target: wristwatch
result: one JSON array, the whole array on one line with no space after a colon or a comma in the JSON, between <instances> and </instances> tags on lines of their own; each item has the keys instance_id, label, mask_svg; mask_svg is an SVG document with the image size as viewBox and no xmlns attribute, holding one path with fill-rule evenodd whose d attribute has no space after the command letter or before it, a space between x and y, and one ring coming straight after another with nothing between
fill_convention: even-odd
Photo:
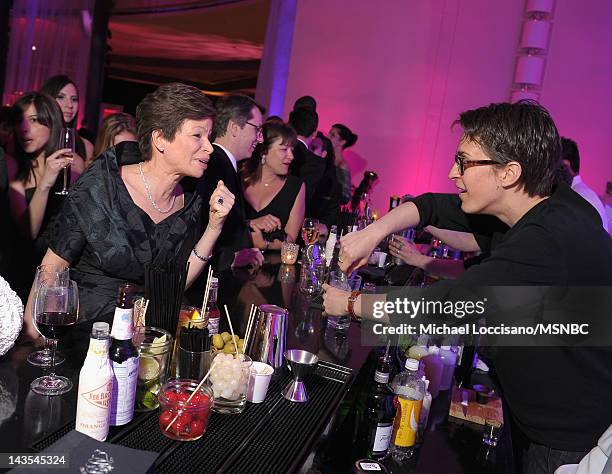
<instances>
[{"instance_id":1,"label":"wristwatch","mask_svg":"<svg viewBox=\"0 0 612 474\"><path fill-rule=\"evenodd\" d=\"M358 321L361 319L355 314L354 308L354 305L358 297L360 296L361 292L359 291L353 291L350 295L348 299L348 310L349 314L353 320Z\"/></svg>"}]
</instances>

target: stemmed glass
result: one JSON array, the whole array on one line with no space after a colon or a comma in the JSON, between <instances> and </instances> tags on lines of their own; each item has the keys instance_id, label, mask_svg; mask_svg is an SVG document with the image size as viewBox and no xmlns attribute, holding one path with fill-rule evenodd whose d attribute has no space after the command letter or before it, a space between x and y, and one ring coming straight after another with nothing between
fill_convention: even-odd
<instances>
[{"instance_id":1,"label":"stemmed glass","mask_svg":"<svg viewBox=\"0 0 612 474\"><path fill-rule=\"evenodd\" d=\"M63 281L50 280L41 282L33 304L36 323L39 331L43 336L51 341L51 357L50 374L36 379L31 384L31 389L36 393L50 396L63 394L71 390L73 385L71 381L65 377L55 375L55 354L58 340L64 337L69 330L77 324L79 306L78 297L78 289L76 284L73 280Z\"/></svg>"},{"instance_id":2,"label":"stemmed glass","mask_svg":"<svg viewBox=\"0 0 612 474\"><path fill-rule=\"evenodd\" d=\"M39 332L34 315L34 303L39 287L43 284L47 285L51 282L67 282L69 279L69 269L63 265L45 264L37 267L33 285L32 306L32 319L35 327ZM47 367L51 365L51 344L49 340L45 339L45 345L43 350L39 350L32 353L27 357L27 361L32 365L37 366ZM55 353L55 366L62 364L65 360L64 356L58 352Z\"/></svg>"},{"instance_id":3,"label":"stemmed glass","mask_svg":"<svg viewBox=\"0 0 612 474\"><path fill-rule=\"evenodd\" d=\"M59 143L59 149L68 148L74 153L75 152L76 138L76 130L73 128L62 127L61 132ZM70 164L63 168L63 189L54 193L60 195L68 195L69 168Z\"/></svg>"},{"instance_id":4,"label":"stemmed glass","mask_svg":"<svg viewBox=\"0 0 612 474\"><path fill-rule=\"evenodd\" d=\"M311 245L318 242L319 232L319 220L311 218L305 218L302 227L302 238L307 246Z\"/></svg>"}]
</instances>

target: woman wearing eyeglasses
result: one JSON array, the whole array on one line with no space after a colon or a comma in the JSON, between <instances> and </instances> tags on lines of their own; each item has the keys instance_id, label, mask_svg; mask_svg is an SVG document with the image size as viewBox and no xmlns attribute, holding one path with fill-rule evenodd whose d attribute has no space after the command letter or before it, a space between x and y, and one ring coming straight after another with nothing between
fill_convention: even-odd
<instances>
[{"instance_id":1,"label":"woman wearing eyeglasses","mask_svg":"<svg viewBox=\"0 0 612 474\"><path fill-rule=\"evenodd\" d=\"M428 225L473 233L482 249L490 249L490 255L479 264L469 268L453 282L434 284L425 296L444 288L447 295L466 287L482 290L486 286L523 286L534 292L544 286L560 295L569 287L589 287L612 286L612 240L602 226L598 212L565 183L557 184L560 155L560 138L553 120L544 108L532 102L494 104L462 113L457 122L464 130L449 176L458 189L458 195L424 194L400 206L362 231L342 237L339 261L343 271L350 271L366 263L373 249L386 236L405 228ZM612 347L582 347L578 344L562 347L558 345L545 347L498 347L493 360L495 372L511 414L509 421L515 458L515 471L528 473L553 472L562 464L576 463L593 447L612 419L612 408L608 395L612 389L612 372L608 361L612 360ZM350 314L357 318L371 316L362 309L360 294L349 294L325 285L324 308L329 315ZM579 314L555 307L559 318L568 314L585 322L598 307L586 298ZM504 314L506 325L525 318L524 309ZM493 230L502 224L510 228L501 238L492 240ZM394 325L407 316L387 316ZM380 301L394 301L390 295L379 295ZM526 317L543 317L537 310Z\"/></svg>"}]
</instances>

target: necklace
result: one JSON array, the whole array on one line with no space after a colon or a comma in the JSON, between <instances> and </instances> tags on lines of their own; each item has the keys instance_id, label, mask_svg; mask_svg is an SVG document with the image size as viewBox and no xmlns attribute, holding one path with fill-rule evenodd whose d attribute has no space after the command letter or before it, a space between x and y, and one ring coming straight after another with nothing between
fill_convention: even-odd
<instances>
[{"instance_id":1,"label":"necklace","mask_svg":"<svg viewBox=\"0 0 612 474\"><path fill-rule=\"evenodd\" d=\"M155 210L156 210L160 213L165 214L169 213L173 208L175 203L176 195L172 195L172 200L170 206L164 210L159 207L153 199L149 184L145 178L142 166L142 162L139 162L139 168L140 176L144 184L147 194L148 198Z\"/></svg>"}]
</instances>

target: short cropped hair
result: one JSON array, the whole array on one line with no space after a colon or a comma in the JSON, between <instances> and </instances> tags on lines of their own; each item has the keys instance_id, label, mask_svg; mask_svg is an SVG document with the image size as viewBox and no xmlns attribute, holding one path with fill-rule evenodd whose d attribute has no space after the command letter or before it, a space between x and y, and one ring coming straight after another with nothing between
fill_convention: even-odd
<instances>
[{"instance_id":1,"label":"short cropped hair","mask_svg":"<svg viewBox=\"0 0 612 474\"><path fill-rule=\"evenodd\" d=\"M290 113L289 120L290 125L294 128L297 134L304 137L309 137L318 129L318 114L312 110L304 108L299 108L294 110Z\"/></svg>"},{"instance_id":2,"label":"short cropped hair","mask_svg":"<svg viewBox=\"0 0 612 474\"><path fill-rule=\"evenodd\" d=\"M154 92L147 94L136 108L137 134L139 147L144 161L151 159L152 153L152 132L158 129L166 140L172 141L185 120L200 120L209 118L214 120L216 113L211 101L198 88L180 83L170 83L159 86Z\"/></svg>"},{"instance_id":3,"label":"short cropped hair","mask_svg":"<svg viewBox=\"0 0 612 474\"><path fill-rule=\"evenodd\" d=\"M580 157L579 150L577 146L576 142L571 139L565 137L561 137L562 160L566 160L569 162L570 168L574 174L579 174L580 166Z\"/></svg>"},{"instance_id":4,"label":"short cropped hair","mask_svg":"<svg viewBox=\"0 0 612 474\"><path fill-rule=\"evenodd\" d=\"M554 122L548 111L536 102L529 100L522 100L515 103L494 103L487 106L463 112L453 125L459 124L463 129L463 139L471 141L479 145L488 157L502 165L513 161L521 164L522 172L518 182L530 197L538 196L545 197L552 194L561 157L561 140Z\"/></svg>"},{"instance_id":5,"label":"short cropped hair","mask_svg":"<svg viewBox=\"0 0 612 474\"><path fill-rule=\"evenodd\" d=\"M293 110L295 110L299 108L305 108L313 111L316 112L317 104L316 100L311 96L302 96L295 101L294 105Z\"/></svg>"},{"instance_id":6,"label":"short cropped hair","mask_svg":"<svg viewBox=\"0 0 612 474\"><path fill-rule=\"evenodd\" d=\"M246 124L246 122L253 118L252 113L253 108L257 108L261 111L262 109L252 98L245 95L237 94L233 94L221 98L217 103L217 118L214 125L214 137L222 137L227 133L227 129L230 121L237 123L242 129Z\"/></svg>"}]
</instances>

